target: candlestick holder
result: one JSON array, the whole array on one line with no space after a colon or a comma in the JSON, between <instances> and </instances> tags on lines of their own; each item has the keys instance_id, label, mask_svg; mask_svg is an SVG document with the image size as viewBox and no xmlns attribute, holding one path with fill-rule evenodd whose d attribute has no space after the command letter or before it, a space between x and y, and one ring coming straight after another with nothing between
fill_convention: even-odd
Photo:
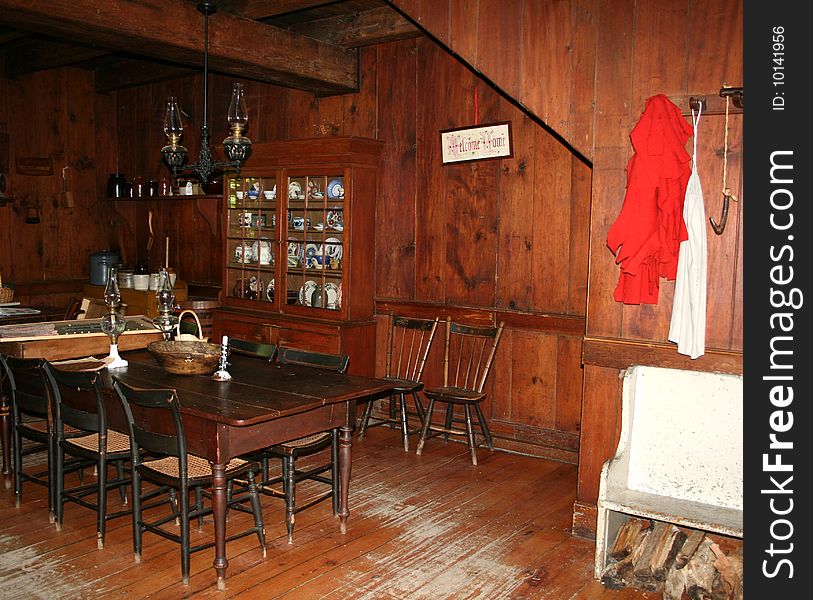
<instances>
[{"instance_id":1,"label":"candlestick holder","mask_svg":"<svg viewBox=\"0 0 813 600\"><path fill-rule=\"evenodd\" d=\"M216 381L228 381L233 378L227 370L227 366L231 363L228 362L229 349L228 344L228 336L224 335L222 339L219 362L217 371L213 374L211 378Z\"/></svg>"},{"instance_id":2,"label":"candlestick holder","mask_svg":"<svg viewBox=\"0 0 813 600\"><path fill-rule=\"evenodd\" d=\"M104 361L108 369L125 367L129 362L119 356L117 344L118 337L126 330L126 321L119 311L121 303L121 296L117 280L117 271L116 267L110 267L104 293L104 300L107 312L100 320L101 331L110 338L110 349L109 354Z\"/></svg>"}]
</instances>

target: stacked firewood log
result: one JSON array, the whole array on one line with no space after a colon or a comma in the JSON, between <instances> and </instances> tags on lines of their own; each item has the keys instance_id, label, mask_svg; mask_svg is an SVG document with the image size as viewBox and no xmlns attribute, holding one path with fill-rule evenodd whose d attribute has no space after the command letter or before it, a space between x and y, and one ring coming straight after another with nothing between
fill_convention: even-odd
<instances>
[{"instance_id":1,"label":"stacked firewood log","mask_svg":"<svg viewBox=\"0 0 813 600\"><path fill-rule=\"evenodd\" d=\"M723 551L720 537L715 538L702 531L678 527L669 523L631 518L620 527L617 537L608 552L608 563L602 574L601 581L607 587L613 589L632 587L653 592L662 592L664 600L743 600L743 561L741 544Z\"/></svg>"}]
</instances>

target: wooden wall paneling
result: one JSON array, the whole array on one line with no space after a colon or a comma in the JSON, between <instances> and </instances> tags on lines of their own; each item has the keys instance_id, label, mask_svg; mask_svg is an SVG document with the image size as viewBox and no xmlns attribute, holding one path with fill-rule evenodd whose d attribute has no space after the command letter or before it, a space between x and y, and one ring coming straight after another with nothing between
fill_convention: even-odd
<instances>
[{"instance_id":1,"label":"wooden wall paneling","mask_svg":"<svg viewBox=\"0 0 813 600\"><path fill-rule=\"evenodd\" d=\"M479 73L500 73L499 88L505 91L512 97L519 98L522 78L522 57L517 55L516 46L511 43L504 43L500 40L511 40L522 39L524 31L524 0L480 0L478 7L478 23L476 41L478 46L476 63Z\"/></svg>"},{"instance_id":2,"label":"wooden wall paneling","mask_svg":"<svg viewBox=\"0 0 813 600\"><path fill-rule=\"evenodd\" d=\"M535 150L534 173L535 186L530 191L532 200L529 208L532 213L527 215L535 223L532 262L528 267L528 273L533 282L534 309L544 312L566 313L569 293L571 205L570 172L572 164L571 153L540 127L536 127L534 141Z\"/></svg>"},{"instance_id":3,"label":"wooden wall paneling","mask_svg":"<svg viewBox=\"0 0 813 600\"><path fill-rule=\"evenodd\" d=\"M617 216L622 205L626 181L625 167L631 153L629 135L633 114L639 114L639 109L632 109L628 104L632 89L632 73L633 39L629 36L616 33L634 31L634 16L632 2L605 3L599 2L596 19L597 41L597 59L594 107L597 125L594 136L593 162L593 189L591 209L591 220L588 312L587 333L612 337L620 334L622 308L612 299L620 269L606 243L607 232Z\"/></svg>"},{"instance_id":4,"label":"wooden wall paneling","mask_svg":"<svg viewBox=\"0 0 813 600\"><path fill-rule=\"evenodd\" d=\"M355 94L344 94L344 128L346 135L350 135L378 139L378 113L377 104L378 84L377 80L378 68L377 60L378 56L375 47L364 47L358 49L359 55L359 91Z\"/></svg>"},{"instance_id":5,"label":"wooden wall paneling","mask_svg":"<svg viewBox=\"0 0 813 600\"><path fill-rule=\"evenodd\" d=\"M446 211L447 201L446 178L440 155L440 130L454 126L452 102L445 95L419 94L416 108L417 116L417 181L416 228L415 299L444 303L446 296L444 275L446 262ZM420 38L417 47L416 89L420 90L445 89L453 81L457 83L462 66L450 73L449 63L439 59L444 54L433 42Z\"/></svg>"},{"instance_id":6,"label":"wooden wall paneling","mask_svg":"<svg viewBox=\"0 0 813 600\"><path fill-rule=\"evenodd\" d=\"M499 171L502 160L493 160L447 165L440 168L447 185L446 225L447 229L445 260L447 267L445 274L446 300L454 304L477 306L494 306L497 257L497 230L500 217ZM479 100L479 116L477 123L490 122L501 117L499 96L496 92L453 62L448 61L453 70L460 68L465 77L455 78L460 83L451 89L446 98L450 105L459 107L456 118L459 125L475 124L475 92Z\"/></svg>"},{"instance_id":7,"label":"wooden wall paneling","mask_svg":"<svg viewBox=\"0 0 813 600\"><path fill-rule=\"evenodd\" d=\"M646 99L655 94L662 93L668 95L682 90L686 83L687 52L686 43L688 34L687 14L689 3L670 0L654 0L644 3L635 3L635 27L633 31L634 53L632 63L634 86L629 100L635 114L643 111Z\"/></svg>"},{"instance_id":8,"label":"wooden wall paneling","mask_svg":"<svg viewBox=\"0 0 813 600\"><path fill-rule=\"evenodd\" d=\"M511 118L511 130L514 155L512 159L502 160L499 182L499 197L500 213L496 268L497 278L496 307L511 310L530 311L534 305L533 284L533 274L540 269L534 261L535 232L540 228L540 223L533 217L534 203L537 188L536 169L535 131L539 127L524 115L515 113Z\"/></svg>"},{"instance_id":9,"label":"wooden wall paneling","mask_svg":"<svg viewBox=\"0 0 813 600\"><path fill-rule=\"evenodd\" d=\"M628 101L635 116L634 121L627 126L627 131L631 131L643 112L648 98L657 93L669 94L682 89L686 79L685 45L687 36L686 27L687 4L677 4L670 0L659 0L636 6L633 62L633 91ZM634 339L666 339L671 318L671 309L675 283L668 283L665 278L660 278L658 303L654 305L624 306L623 314L622 337Z\"/></svg>"},{"instance_id":10,"label":"wooden wall paneling","mask_svg":"<svg viewBox=\"0 0 813 600\"><path fill-rule=\"evenodd\" d=\"M569 140L574 147L580 150L585 157L591 158L596 114L594 110L594 103L596 80L597 45L598 35L597 31L599 10L598 3L602 0L571 0L573 33L572 38L572 55L571 59L572 77L569 111L570 135ZM526 68L523 73L530 73Z\"/></svg>"},{"instance_id":11,"label":"wooden wall paneling","mask_svg":"<svg viewBox=\"0 0 813 600\"><path fill-rule=\"evenodd\" d=\"M589 257L586 331L590 334L617 338L621 332L622 305L614 300L613 296L621 269L615 262L615 257L607 246L607 234L621 207L615 201L621 202L626 184L626 171L622 168L613 168L609 166L629 156L627 150L615 147L596 148L593 175L590 233L590 253Z\"/></svg>"},{"instance_id":12,"label":"wooden wall paneling","mask_svg":"<svg viewBox=\"0 0 813 600\"><path fill-rule=\"evenodd\" d=\"M52 199L55 217L53 221L60 233L53 232L56 236L65 235L65 245L59 245L57 251L63 255L68 268L54 273L51 279L68 278L81 278L89 272L88 254L100 249L99 240L106 240L108 247L116 244L115 226L109 220L114 213L109 205L102 206L103 211L97 211L95 128L94 104L87 101L94 96L94 78L90 72L80 69L66 68L59 71L60 85L64 89L65 109L65 156L61 164L55 164L54 186L57 190ZM63 192L63 167L70 167L65 170L65 179L72 194L74 207L69 207ZM66 220L75 222L78 227L65 228Z\"/></svg>"},{"instance_id":13,"label":"wooden wall paneling","mask_svg":"<svg viewBox=\"0 0 813 600\"><path fill-rule=\"evenodd\" d=\"M743 9L741 0L719 0L714 2L691 3L688 17L689 23L687 43L687 93L715 96L724 84L739 85L743 84L742 13ZM709 262L706 346L742 350L742 272L742 203L731 202L729 210L729 218L726 230L722 236L716 236L707 221L708 258ZM707 218L712 217L719 222L722 203L722 168L725 127L725 115L709 115L701 118L698 136L699 171L703 190ZM727 180L733 194L739 198L742 193L742 134L743 114L730 116L728 131L729 141ZM707 31L715 31L716 35L708 35Z\"/></svg>"},{"instance_id":14,"label":"wooden wall paneling","mask_svg":"<svg viewBox=\"0 0 813 600\"><path fill-rule=\"evenodd\" d=\"M57 202L61 191L62 169L70 159L71 133L72 123L68 116L69 96L74 93L73 88L65 88L65 69L59 69L52 73L44 73L40 80L44 86L42 99L49 103L48 107L42 106L40 108L45 117L47 129L42 131L39 149L40 155L51 155L53 171L51 175L31 178L36 187L36 203L40 208L40 224L35 226L42 237L41 255L43 279L49 280L59 273L71 273L71 264L70 253L72 237L68 229L60 227L61 217ZM85 130L83 134L88 135L93 132ZM77 82L77 88L81 88L81 82Z\"/></svg>"},{"instance_id":15,"label":"wooden wall paneling","mask_svg":"<svg viewBox=\"0 0 813 600\"><path fill-rule=\"evenodd\" d=\"M742 351L744 347L743 329L744 325L743 300L744 296L743 281L744 266L743 263L743 208L745 200L743 191L742 182L743 172L741 167L739 173L739 184L738 188L740 191L738 208L737 231L737 258L735 272L736 277L734 291L734 296L732 300L733 307L732 314L730 348Z\"/></svg>"},{"instance_id":16,"label":"wooden wall paneling","mask_svg":"<svg viewBox=\"0 0 813 600\"><path fill-rule=\"evenodd\" d=\"M344 119L345 111L345 95L335 95L333 96L322 97L317 99L318 111L318 121L315 136L320 137L346 135Z\"/></svg>"},{"instance_id":17,"label":"wooden wall paneling","mask_svg":"<svg viewBox=\"0 0 813 600\"><path fill-rule=\"evenodd\" d=\"M716 235L707 219L712 218L719 223L722 204L722 184L725 117L717 115L701 116L698 134L698 171L701 177L706 213L707 255L708 259L706 345L712 347L729 348L731 341L731 325L733 318L733 300L735 296L737 255L739 236L739 203L730 202L727 225L723 235ZM729 125L729 149L727 179L732 182L732 193L736 194L739 187L741 128L732 121ZM742 122L739 115L735 122Z\"/></svg>"},{"instance_id":18,"label":"wooden wall paneling","mask_svg":"<svg viewBox=\"0 0 813 600\"><path fill-rule=\"evenodd\" d=\"M498 349L503 351L503 356L510 356L511 364L510 374L511 380L510 395L497 395L492 402L496 406L501 402L510 401L508 409L502 411L503 420L536 427L542 429L555 429L555 421L557 397L557 337L542 333L511 330L511 345Z\"/></svg>"},{"instance_id":19,"label":"wooden wall paneling","mask_svg":"<svg viewBox=\"0 0 813 600\"><path fill-rule=\"evenodd\" d=\"M620 415L621 401L621 373L615 369L589 365L585 365L582 406L581 435L577 497L580 502L595 504L598 497L599 479L602 466L614 453L617 446L621 423Z\"/></svg>"},{"instance_id":20,"label":"wooden wall paneling","mask_svg":"<svg viewBox=\"0 0 813 600\"><path fill-rule=\"evenodd\" d=\"M416 41L412 39L377 46L379 64L377 106L379 139L385 142L382 153L382 173L397 175L379 178L380 193L377 206L376 295L380 297L415 299L416 263L416 223L418 219L416 189L416 115L415 110L418 93L416 87Z\"/></svg>"},{"instance_id":21,"label":"wooden wall paneling","mask_svg":"<svg viewBox=\"0 0 813 600\"><path fill-rule=\"evenodd\" d=\"M565 138L569 137L572 126L571 113L572 95L574 91L572 58L573 29L571 1L554 2L525 2L522 17L521 44L517 47L504 41L512 38L506 36L500 46L510 48L509 59L522 65L522 77L517 81L506 80L514 85L505 89L527 106L533 106L537 115L550 127ZM501 70L493 70L500 74L500 86L504 80ZM483 69L487 73L493 72Z\"/></svg>"},{"instance_id":22,"label":"wooden wall paneling","mask_svg":"<svg viewBox=\"0 0 813 600\"><path fill-rule=\"evenodd\" d=\"M498 164L492 160L464 165L448 165L445 170L447 189L446 202L447 208L445 262L447 267L444 276L445 297L447 302L463 305L492 306L495 298L495 272L497 257L497 227L499 202L487 190L495 190Z\"/></svg>"},{"instance_id":23,"label":"wooden wall paneling","mask_svg":"<svg viewBox=\"0 0 813 600\"><path fill-rule=\"evenodd\" d=\"M427 29L435 36L435 31L442 31L443 35L438 36L439 40L470 64L476 64L478 47L477 39L479 34L480 20L480 0L451 0L447 3L443 2L434 3L440 5L446 5L445 11L439 7L433 9L433 13L428 13L424 7L419 15L426 16ZM424 0L425 4L429 4L429 0Z\"/></svg>"},{"instance_id":24,"label":"wooden wall paneling","mask_svg":"<svg viewBox=\"0 0 813 600\"><path fill-rule=\"evenodd\" d=\"M589 250L590 214L590 203L592 187L592 169L575 156L571 156L570 206L570 226L569 251L570 259L568 271L568 296L566 310L567 314L586 315Z\"/></svg>"},{"instance_id":25,"label":"wooden wall paneling","mask_svg":"<svg viewBox=\"0 0 813 600\"><path fill-rule=\"evenodd\" d=\"M54 142L50 139L53 132L59 131L59 125L55 119L57 97L53 73L41 72L22 77L8 87L12 97L9 102L10 168L13 172L13 178L15 202L10 207L15 214L11 222L11 235L14 241L8 258L9 272L4 273L4 281L19 283L44 278L44 256L50 249L45 246L47 236L42 224L34 225L24 223L28 207L40 206L48 185L40 181L51 176L33 176L16 173L16 161L18 157L53 158ZM40 210L40 218L50 215L50 211Z\"/></svg>"},{"instance_id":26,"label":"wooden wall paneling","mask_svg":"<svg viewBox=\"0 0 813 600\"><path fill-rule=\"evenodd\" d=\"M555 417L554 426L555 430L578 434L580 430L582 403L582 391L584 372L581 364L582 344L582 338L558 336L556 340L556 362Z\"/></svg>"}]
</instances>

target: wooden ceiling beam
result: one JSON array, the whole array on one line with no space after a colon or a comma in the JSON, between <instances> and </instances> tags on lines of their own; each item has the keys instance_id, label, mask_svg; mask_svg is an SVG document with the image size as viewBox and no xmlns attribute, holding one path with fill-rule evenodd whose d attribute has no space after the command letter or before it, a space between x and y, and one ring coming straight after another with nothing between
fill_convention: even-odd
<instances>
[{"instance_id":1,"label":"wooden ceiling beam","mask_svg":"<svg viewBox=\"0 0 813 600\"><path fill-rule=\"evenodd\" d=\"M28 38L17 43L12 51L5 52L4 71L5 76L12 78L30 73L69 65L111 54L110 50L102 48L83 46L59 41L43 40Z\"/></svg>"},{"instance_id":2,"label":"wooden ceiling beam","mask_svg":"<svg viewBox=\"0 0 813 600\"><path fill-rule=\"evenodd\" d=\"M180 0L143 0L137 3L125 0L50 0L46 2L32 2L28 0L0 0L0 20L11 26L107 48L200 68L204 44L204 19L193 4ZM358 84L358 63L356 50L341 48L256 21L220 11L209 18L209 64L212 71L305 90L321 95L355 92Z\"/></svg>"},{"instance_id":3,"label":"wooden ceiling beam","mask_svg":"<svg viewBox=\"0 0 813 600\"><path fill-rule=\"evenodd\" d=\"M220 10L246 18L258 20L273 17L295 11L312 8L334 3L335 0L328 1L324 0L222 0L217 4Z\"/></svg>"},{"instance_id":4,"label":"wooden ceiling beam","mask_svg":"<svg viewBox=\"0 0 813 600\"><path fill-rule=\"evenodd\" d=\"M202 74L201 69L192 69L164 63L158 63L137 58L123 58L109 64L98 65L95 69L95 90L100 93L104 93L124 88L171 80L191 75Z\"/></svg>"},{"instance_id":5,"label":"wooden ceiling beam","mask_svg":"<svg viewBox=\"0 0 813 600\"><path fill-rule=\"evenodd\" d=\"M349 47L358 47L422 36L422 32L410 22L390 7L386 6L378 8L360 12L353 15L332 17L311 21L291 26L289 30L336 46Z\"/></svg>"}]
</instances>

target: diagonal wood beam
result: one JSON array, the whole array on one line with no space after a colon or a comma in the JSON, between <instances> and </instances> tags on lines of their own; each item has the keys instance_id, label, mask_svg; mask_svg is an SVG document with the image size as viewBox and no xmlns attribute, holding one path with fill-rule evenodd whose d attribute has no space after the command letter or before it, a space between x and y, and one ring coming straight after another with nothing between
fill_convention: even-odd
<instances>
[{"instance_id":1,"label":"diagonal wood beam","mask_svg":"<svg viewBox=\"0 0 813 600\"><path fill-rule=\"evenodd\" d=\"M196 67L201 67L204 42L204 18L192 4L179 0L51 0L44 2L25 0L0 0L0 21L10 26L31 30L98 46ZM358 84L357 52L353 50L340 48L253 20L235 16L221 11L211 16L209 22L209 60L212 71L310 91L321 95L354 92Z\"/></svg>"}]
</instances>

